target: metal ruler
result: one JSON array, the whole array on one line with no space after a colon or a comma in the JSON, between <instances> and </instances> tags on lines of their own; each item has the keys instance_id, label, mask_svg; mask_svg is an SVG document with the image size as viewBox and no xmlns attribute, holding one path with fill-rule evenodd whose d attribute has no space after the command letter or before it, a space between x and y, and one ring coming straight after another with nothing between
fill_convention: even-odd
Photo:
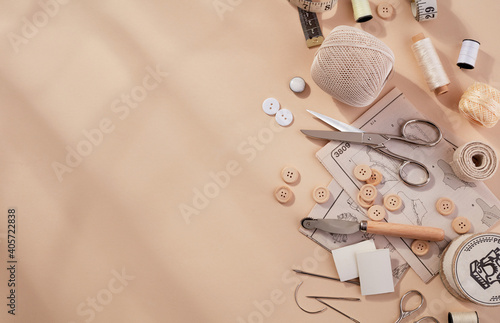
<instances>
[{"instance_id":1,"label":"metal ruler","mask_svg":"<svg viewBox=\"0 0 500 323\"><path fill-rule=\"evenodd\" d=\"M417 21L424 21L431 20L437 18L437 0L412 0L411 4L411 8L413 15Z\"/></svg>"},{"instance_id":2,"label":"metal ruler","mask_svg":"<svg viewBox=\"0 0 500 323\"><path fill-rule=\"evenodd\" d=\"M296 6L300 9L310 12L314 12L315 13L327 11L332 9L336 4L338 0L332 0L320 2L313 2L309 0L288 0L290 3Z\"/></svg>"},{"instance_id":3,"label":"metal ruler","mask_svg":"<svg viewBox=\"0 0 500 323\"><path fill-rule=\"evenodd\" d=\"M312 12L309 12L298 7L299 16L303 32L306 39L306 43L307 47L311 48L312 47L321 45L324 39L323 35L321 31L318 19L316 13Z\"/></svg>"}]
</instances>

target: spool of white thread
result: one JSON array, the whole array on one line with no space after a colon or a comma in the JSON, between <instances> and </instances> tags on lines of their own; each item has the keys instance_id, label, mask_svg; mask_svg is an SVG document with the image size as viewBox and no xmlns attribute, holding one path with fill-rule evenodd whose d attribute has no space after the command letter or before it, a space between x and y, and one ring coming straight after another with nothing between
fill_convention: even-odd
<instances>
[{"instance_id":1,"label":"spool of white thread","mask_svg":"<svg viewBox=\"0 0 500 323\"><path fill-rule=\"evenodd\" d=\"M479 318L477 312L473 311L475 312L449 312L448 315L448 323L479 323Z\"/></svg>"},{"instance_id":2,"label":"spool of white thread","mask_svg":"<svg viewBox=\"0 0 500 323\"><path fill-rule=\"evenodd\" d=\"M500 298L498 294L495 272L490 270L490 265L496 265L487 262L493 262L500 253L500 234L496 233L481 233L479 234L464 234L451 241L442 254L440 266L440 277L446 289L457 299L485 306L500 306ZM466 315L456 315L452 318L462 318ZM463 321L452 321L461 323Z\"/></svg>"},{"instance_id":3,"label":"spool of white thread","mask_svg":"<svg viewBox=\"0 0 500 323\"><path fill-rule=\"evenodd\" d=\"M456 176L460 179L467 182L483 181L491 178L495 173L498 167L498 159L493 148L482 142L476 141L467 143L457 148L453 155L453 160L450 164Z\"/></svg>"},{"instance_id":4,"label":"spool of white thread","mask_svg":"<svg viewBox=\"0 0 500 323\"><path fill-rule=\"evenodd\" d=\"M448 92L448 86L450 83L449 79L442 65L438 55L430 39L426 37L421 33L411 38L413 42L412 46L412 50L419 66L423 72L426 81L430 90L435 92L436 95L440 95Z\"/></svg>"},{"instance_id":5,"label":"spool of white thread","mask_svg":"<svg viewBox=\"0 0 500 323\"><path fill-rule=\"evenodd\" d=\"M463 39L462 46L459 55L458 59L457 64L460 68L469 69L474 69L480 45L480 42L470 39Z\"/></svg>"},{"instance_id":6,"label":"spool of white thread","mask_svg":"<svg viewBox=\"0 0 500 323\"><path fill-rule=\"evenodd\" d=\"M354 18L356 22L360 23L368 21L372 19L373 17L371 10L369 1L367 0L351 0L354 13Z\"/></svg>"}]
</instances>

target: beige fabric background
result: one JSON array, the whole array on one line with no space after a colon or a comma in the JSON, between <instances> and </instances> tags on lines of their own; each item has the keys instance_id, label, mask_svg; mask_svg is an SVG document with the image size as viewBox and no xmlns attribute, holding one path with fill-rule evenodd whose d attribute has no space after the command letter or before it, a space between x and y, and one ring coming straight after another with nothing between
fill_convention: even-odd
<instances>
[{"instance_id":1,"label":"beige fabric background","mask_svg":"<svg viewBox=\"0 0 500 323\"><path fill-rule=\"evenodd\" d=\"M305 299L305 295L359 296L357 287L294 275L292 267L336 276L331 255L297 232L299 222L315 204L310 195L315 186L328 184L332 177L313 156L322 143L308 140L298 131L302 128L327 129L304 111L307 107L350 123L367 109L351 108L335 101L313 84L309 72L315 50L306 48L296 9L284 0L228 0L158 1L116 0L92 1L64 0L18 1L0 0L0 124L1 128L0 187L0 274L0 322L351 322L332 311L313 316L300 311L293 301L293 291L300 278L306 281L301 292L303 305L312 310L319 308L315 301ZM484 140L500 152L500 126L488 130L469 124L457 111L457 103L464 90L475 80L500 88L498 1L439 0L437 20L420 23L412 18L409 1L391 0L397 15L388 22L376 17L363 25L354 23L350 1L342 0L333 11L319 16L324 35L340 23L364 29L383 40L396 54L395 72L382 94L397 86L418 109L441 126L460 134L463 141ZM398 298L410 288L422 291L428 302L417 316L434 315L443 323L448 311L479 310L482 322L497 322L498 309L489 309L458 302L445 291L438 277L426 285L410 270L392 294L364 297L362 303L331 303L362 322L394 322L399 315ZM438 98L428 90L410 49L410 38L421 31L431 38L452 82L449 93ZM17 207L16 317L7 314L7 209ZM299 168L303 179L294 187L295 201L286 207L276 202L271 192L282 182L278 173L286 164ZM262 100L273 96L294 113L295 121L289 128L280 128L261 109ZM455 66L463 37L482 42L476 68L468 72ZM290 78L299 75L309 83L306 93L297 96L287 88ZM485 184L500 198L500 173ZM71 151L80 150L85 156L76 158ZM371 0L373 13L380 1ZM183 217L181 209L192 211ZM210 197L199 197L205 190Z\"/></svg>"}]
</instances>

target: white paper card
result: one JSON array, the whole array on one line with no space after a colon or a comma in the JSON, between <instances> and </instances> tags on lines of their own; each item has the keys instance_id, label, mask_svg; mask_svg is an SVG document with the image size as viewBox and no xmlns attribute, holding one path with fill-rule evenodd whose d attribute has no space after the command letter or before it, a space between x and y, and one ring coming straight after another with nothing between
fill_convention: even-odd
<instances>
[{"instance_id":1,"label":"white paper card","mask_svg":"<svg viewBox=\"0 0 500 323\"><path fill-rule=\"evenodd\" d=\"M356 257L357 252L371 251L376 250L376 248L373 240L367 240L352 245L343 247L338 249L332 250L332 253L339 277L341 281L344 281L356 278L358 277L358 267Z\"/></svg>"},{"instance_id":2,"label":"white paper card","mask_svg":"<svg viewBox=\"0 0 500 323\"><path fill-rule=\"evenodd\" d=\"M390 253L388 249L378 249L380 250L360 252L356 254L361 290L362 295L373 295L394 292L394 287L391 264Z\"/></svg>"}]
</instances>

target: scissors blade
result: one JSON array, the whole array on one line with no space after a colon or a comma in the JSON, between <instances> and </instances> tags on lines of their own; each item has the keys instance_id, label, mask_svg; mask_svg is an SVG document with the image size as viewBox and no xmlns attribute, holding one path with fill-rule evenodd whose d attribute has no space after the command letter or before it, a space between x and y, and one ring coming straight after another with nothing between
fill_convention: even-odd
<instances>
[{"instance_id":1,"label":"scissors blade","mask_svg":"<svg viewBox=\"0 0 500 323\"><path fill-rule=\"evenodd\" d=\"M341 132L335 131L313 130L301 130L301 132L310 137L339 141L344 141L356 143L365 143L363 139L363 133L355 132Z\"/></svg>"},{"instance_id":2,"label":"scissors blade","mask_svg":"<svg viewBox=\"0 0 500 323\"><path fill-rule=\"evenodd\" d=\"M340 131L345 132L363 132L363 131L359 129L332 118L316 112L310 110L306 110L310 113L317 118L334 128Z\"/></svg>"},{"instance_id":3,"label":"scissors blade","mask_svg":"<svg viewBox=\"0 0 500 323\"><path fill-rule=\"evenodd\" d=\"M383 135L374 133L354 132L341 132L335 131L313 130L301 130L301 132L310 137L332 140L338 141L342 141L354 143L363 144L373 146L377 146L384 143L389 140Z\"/></svg>"}]
</instances>

